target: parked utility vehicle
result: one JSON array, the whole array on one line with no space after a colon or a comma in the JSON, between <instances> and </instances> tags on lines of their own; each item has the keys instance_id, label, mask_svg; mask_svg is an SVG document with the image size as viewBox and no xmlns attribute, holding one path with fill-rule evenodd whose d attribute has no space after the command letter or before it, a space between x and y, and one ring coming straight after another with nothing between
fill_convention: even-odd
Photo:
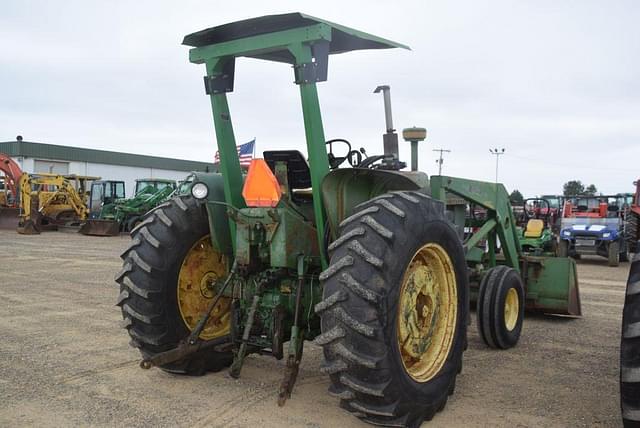
<instances>
[{"instance_id":1,"label":"parked utility vehicle","mask_svg":"<svg viewBox=\"0 0 640 428\"><path fill-rule=\"evenodd\" d=\"M629 261L629 247L624 235L624 209L625 199L623 195L615 195L613 196L580 196L567 198L565 202L562 215L559 247L558 251L561 256L597 255L607 258L610 266L618 266L620 261Z\"/></svg>"}]
</instances>

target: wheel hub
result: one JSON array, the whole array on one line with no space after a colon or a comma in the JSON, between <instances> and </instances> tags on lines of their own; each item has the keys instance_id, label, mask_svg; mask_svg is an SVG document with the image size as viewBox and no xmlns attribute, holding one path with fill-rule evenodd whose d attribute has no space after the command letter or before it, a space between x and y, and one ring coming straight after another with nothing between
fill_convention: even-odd
<instances>
[{"instance_id":1,"label":"wheel hub","mask_svg":"<svg viewBox=\"0 0 640 428\"><path fill-rule=\"evenodd\" d=\"M200 282L200 291L203 297L207 299L211 299L215 297L216 292L215 287L219 279L218 275L214 272L211 271L204 274Z\"/></svg>"},{"instance_id":2,"label":"wheel hub","mask_svg":"<svg viewBox=\"0 0 640 428\"><path fill-rule=\"evenodd\" d=\"M516 325L518 320L519 310L519 301L517 292L515 288L510 288L507 294L505 299L504 314L505 326L508 331L513 331Z\"/></svg>"},{"instance_id":3,"label":"wheel hub","mask_svg":"<svg viewBox=\"0 0 640 428\"><path fill-rule=\"evenodd\" d=\"M206 311L211 301L217 294L216 285L220 279L226 277L228 271L226 257L214 250L211 244L210 237L209 234L196 242L188 252L184 259L178 276L177 301L180 314L187 328L193 330L200 319ZM223 296L213 309L212 314L199 337L204 340L208 340L228 334L230 330L230 307L231 299Z\"/></svg>"},{"instance_id":4,"label":"wheel hub","mask_svg":"<svg viewBox=\"0 0 640 428\"><path fill-rule=\"evenodd\" d=\"M453 265L444 248L437 244L431 243L425 245L416 252L405 272L400 292L397 322L397 339L405 370L417 382L426 382L435 376L443 366L452 345L456 326L457 304L457 287Z\"/></svg>"}]
</instances>

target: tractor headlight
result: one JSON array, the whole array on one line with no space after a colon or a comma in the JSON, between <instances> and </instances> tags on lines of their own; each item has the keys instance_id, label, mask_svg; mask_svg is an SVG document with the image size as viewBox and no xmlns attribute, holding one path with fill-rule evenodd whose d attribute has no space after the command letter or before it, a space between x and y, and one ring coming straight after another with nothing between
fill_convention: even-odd
<instances>
[{"instance_id":1,"label":"tractor headlight","mask_svg":"<svg viewBox=\"0 0 640 428\"><path fill-rule=\"evenodd\" d=\"M205 199L208 195L209 190L206 184L202 183L203 182L199 182L194 184L193 184L191 188L191 194L197 199Z\"/></svg>"},{"instance_id":2,"label":"tractor headlight","mask_svg":"<svg viewBox=\"0 0 640 428\"><path fill-rule=\"evenodd\" d=\"M608 238L612 235L611 234L610 232L606 232L602 234L602 237L604 238Z\"/></svg>"}]
</instances>

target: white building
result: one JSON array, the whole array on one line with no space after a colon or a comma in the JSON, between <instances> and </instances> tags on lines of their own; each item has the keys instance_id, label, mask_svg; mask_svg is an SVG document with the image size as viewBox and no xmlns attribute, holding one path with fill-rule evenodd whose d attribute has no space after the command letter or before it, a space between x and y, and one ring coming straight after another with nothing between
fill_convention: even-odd
<instances>
[{"instance_id":1,"label":"white building","mask_svg":"<svg viewBox=\"0 0 640 428\"><path fill-rule=\"evenodd\" d=\"M217 171L217 167L212 163L141 155L38 143L19 140L0 143L0 152L8 155L16 161L24 172L33 173L54 173L63 175L70 174L89 176L98 176L106 180L121 180L125 182L127 198L133 195L135 187L135 179L144 178L160 178L177 180L182 180L192 171L210 172Z\"/></svg>"}]
</instances>

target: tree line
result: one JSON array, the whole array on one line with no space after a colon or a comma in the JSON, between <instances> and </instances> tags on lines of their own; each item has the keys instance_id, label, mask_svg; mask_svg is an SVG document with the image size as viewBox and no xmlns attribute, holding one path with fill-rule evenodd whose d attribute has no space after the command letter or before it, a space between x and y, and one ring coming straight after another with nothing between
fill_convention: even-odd
<instances>
[{"instance_id":1,"label":"tree line","mask_svg":"<svg viewBox=\"0 0 640 428\"><path fill-rule=\"evenodd\" d=\"M571 180L563 184L563 196L596 196L598 192L597 188L594 184L590 184L586 186L579 180ZM524 198L522 194L519 190L516 189L511 192L510 197L510 201L512 205L522 205L524 202Z\"/></svg>"}]
</instances>

